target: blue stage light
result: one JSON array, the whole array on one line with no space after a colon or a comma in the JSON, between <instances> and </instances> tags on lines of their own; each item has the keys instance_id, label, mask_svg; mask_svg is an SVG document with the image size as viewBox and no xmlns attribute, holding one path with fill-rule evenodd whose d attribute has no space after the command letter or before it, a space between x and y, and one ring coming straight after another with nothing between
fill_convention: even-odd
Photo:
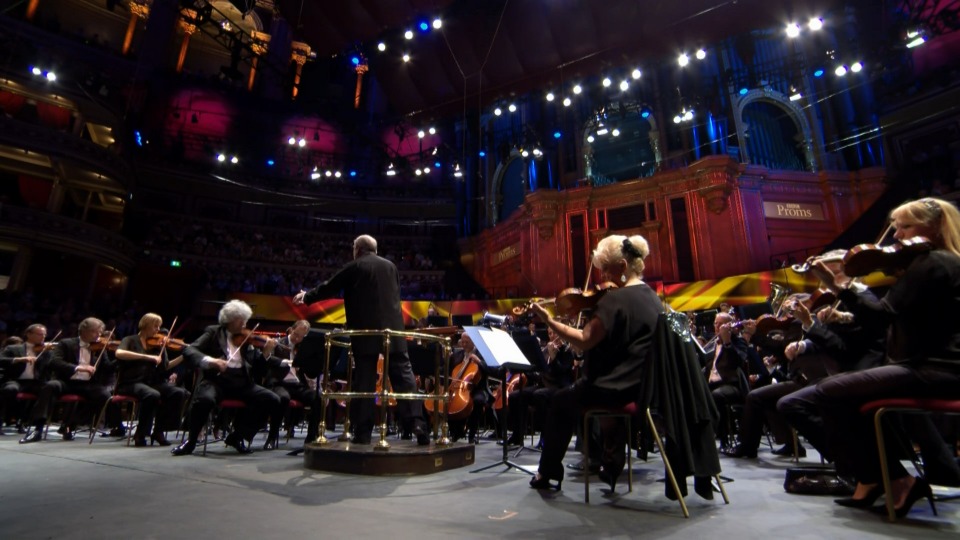
<instances>
[{"instance_id":1,"label":"blue stage light","mask_svg":"<svg viewBox=\"0 0 960 540\"><path fill-rule=\"evenodd\" d=\"M137 146L143 146L143 139L140 131L136 130L138 131L134 131L134 135Z\"/></svg>"},{"instance_id":2,"label":"blue stage light","mask_svg":"<svg viewBox=\"0 0 960 540\"><path fill-rule=\"evenodd\" d=\"M354 177L358 176L357 175L357 172L355 170L351 170L350 172L349 170L349 176Z\"/></svg>"},{"instance_id":3,"label":"blue stage light","mask_svg":"<svg viewBox=\"0 0 960 540\"><path fill-rule=\"evenodd\" d=\"M560 139L562 134L561 133L560 131L556 131L553 133L553 137L556 139Z\"/></svg>"},{"instance_id":4,"label":"blue stage light","mask_svg":"<svg viewBox=\"0 0 960 540\"><path fill-rule=\"evenodd\" d=\"M739 94L742 96L746 95L749 91L748 88L744 87L739 90Z\"/></svg>"},{"instance_id":5,"label":"blue stage light","mask_svg":"<svg viewBox=\"0 0 960 540\"><path fill-rule=\"evenodd\" d=\"M266 164L271 167L275 165L275 163L274 159L270 158L272 159L267 159Z\"/></svg>"},{"instance_id":6,"label":"blue stage light","mask_svg":"<svg viewBox=\"0 0 960 540\"><path fill-rule=\"evenodd\" d=\"M427 32L430 28L430 24L426 21L421 21L419 24L419 29L423 32Z\"/></svg>"},{"instance_id":7,"label":"blue stage light","mask_svg":"<svg viewBox=\"0 0 960 540\"><path fill-rule=\"evenodd\" d=\"M356 66L359 65L360 61L360 57L355 55L351 57L351 63Z\"/></svg>"},{"instance_id":8,"label":"blue stage light","mask_svg":"<svg viewBox=\"0 0 960 540\"><path fill-rule=\"evenodd\" d=\"M441 162L437 161L433 163L435 168L440 168L441 166Z\"/></svg>"},{"instance_id":9,"label":"blue stage light","mask_svg":"<svg viewBox=\"0 0 960 540\"><path fill-rule=\"evenodd\" d=\"M479 157L481 157L482 158L486 156L486 152L482 150L479 153Z\"/></svg>"},{"instance_id":10,"label":"blue stage light","mask_svg":"<svg viewBox=\"0 0 960 540\"><path fill-rule=\"evenodd\" d=\"M814 77L819 78L823 76L824 74L824 70L821 68L819 68L814 71Z\"/></svg>"}]
</instances>

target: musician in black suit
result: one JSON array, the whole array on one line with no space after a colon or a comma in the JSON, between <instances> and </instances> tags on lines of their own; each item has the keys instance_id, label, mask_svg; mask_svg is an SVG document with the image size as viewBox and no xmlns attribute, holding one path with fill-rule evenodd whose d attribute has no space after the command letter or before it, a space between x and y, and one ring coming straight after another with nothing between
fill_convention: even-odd
<instances>
[{"instance_id":1,"label":"musician in black suit","mask_svg":"<svg viewBox=\"0 0 960 540\"><path fill-rule=\"evenodd\" d=\"M734 316L727 312L720 312L715 316L714 323L715 338L705 348L705 357L701 359L704 365L703 370L717 408L720 414L716 431L722 447L726 447L729 441L729 428L731 421L729 417L729 406L742 403L749 389L746 374L749 369L747 343L733 329Z\"/></svg>"},{"instance_id":2,"label":"musician in black suit","mask_svg":"<svg viewBox=\"0 0 960 540\"><path fill-rule=\"evenodd\" d=\"M309 291L301 291L292 299L295 305L309 304L342 293L348 330L405 330L402 314L398 271L394 263L377 255L377 242L372 236L362 235L355 239L353 246L353 259L328 280ZM377 377L376 368L378 357L383 351L383 340L377 336L353 338L351 345L355 362L353 391L371 392L375 390ZM395 337L390 343L389 375L393 390L402 393L416 392L415 379L404 339ZM354 428L354 444L369 444L374 422L374 399L355 399L351 406L351 421ZM429 436L422 418L422 403L414 400L399 400L397 410L404 431L416 433L419 445L429 445Z\"/></svg>"},{"instance_id":3,"label":"musician in black suit","mask_svg":"<svg viewBox=\"0 0 960 540\"><path fill-rule=\"evenodd\" d=\"M526 433L528 424L528 408L532 406L534 410L535 429L541 432L551 397L560 389L573 385L573 367L574 355L570 345L562 340L553 328L547 327L548 342L542 349L544 360L546 364L543 370L536 374L530 374L527 385L520 390L510 393L508 405L513 432L507 443L511 445L523 445L523 438Z\"/></svg>"},{"instance_id":4,"label":"musician in black suit","mask_svg":"<svg viewBox=\"0 0 960 540\"><path fill-rule=\"evenodd\" d=\"M252 346L251 337L243 339L246 325L252 315L252 308L241 300L231 300L222 307L218 316L219 324L208 326L200 337L185 349L184 354L187 364L202 369L203 375L195 392L188 416L189 424L187 440L173 450L173 454L178 456L193 453L200 433L214 407L224 399L238 399L246 403L246 408L240 411L234 423L234 430L224 441L242 454L251 453L248 444L268 418L276 421L280 415L280 399L275 393L255 383L253 372L264 364L276 345L275 340L267 340L262 351ZM271 423L267 447L275 448L278 437L279 423Z\"/></svg>"},{"instance_id":5,"label":"musician in black suit","mask_svg":"<svg viewBox=\"0 0 960 540\"><path fill-rule=\"evenodd\" d=\"M298 348L308 333L311 326L309 321L301 319L295 322L287 331L287 336L278 339L274 354L270 359L268 372L264 384L279 396L281 404L281 414L285 416L293 412L288 410L291 399L295 399L310 409L306 441L311 442L317 439L320 417L320 408L317 404L317 380L306 376L297 361Z\"/></svg>"},{"instance_id":6,"label":"musician in black suit","mask_svg":"<svg viewBox=\"0 0 960 540\"><path fill-rule=\"evenodd\" d=\"M189 393L183 388L168 382L168 371L178 365L184 357L180 355L171 362L166 348L161 345L150 346L148 340L158 335L163 319L155 313L147 313L141 317L138 326L138 333L124 337L116 352L118 377L117 394L136 396L139 403L139 415L134 440L135 446L142 447L147 445L146 436L161 446L169 446L170 442L165 437L162 424L158 421L155 428L155 418L160 412L160 418L168 418L173 415L179 416Z\"/></svg>"},{"instance_id":7,"label":"musician in black suit","mask_svg":"<svg viewBox=\"0 0 960 540\"><path fill-rule=\"evenodd\" d=\"M43 345L47 332L46 327L40 324L32 324L25 330L23 343L9 345L0 350L0 372L3 376L0 380L0 397L7 415L15 411L18 422L30 411L17 411L17 393L24 392L37 394L43 384L35 367L37 359L48 356L51 352L43 350Z\"/></svg>"},{"instance_id":8,"label":"musician in black suit","mask_svg":"<svg viewBox=\"0 0 960 540\"><path fill-rule=\"evenodd\" d=\"M100 341L104 330L104 323L97 318L89 317L80 322L78 326L78 336L61 340L52 350L48 361L43 362L34 368L39 370L43 379L48 373L51 379L44 383L40 391L32 414L35 431L24 436L20 443L36 442L41 439L46 420L55 400L63 394L78 394L91 404L91 411L100 411L105 403L110 399L114 369L113 361L105 347L99 352L92 351L90 346ZM76 420L75 411L65 417L60 432L65 440L73 440Z\"/></svg>"}]
</instances>

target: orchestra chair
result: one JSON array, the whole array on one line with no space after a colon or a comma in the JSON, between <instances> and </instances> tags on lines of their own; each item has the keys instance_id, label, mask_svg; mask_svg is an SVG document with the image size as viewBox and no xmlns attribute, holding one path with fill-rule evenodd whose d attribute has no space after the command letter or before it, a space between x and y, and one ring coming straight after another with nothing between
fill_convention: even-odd
<instances>
[{"instance_id":1,"label":"orchestra chair","mask_svg":"<svg viewBox=\"0 0 960 540\"><path fill-rule=\"evenodd\" d=\"M237 399L222 399L211 412L206 424L203 429L203 448L202 455L205 456L206 454L210 431L215 425L217 421L222 419L224 414L235 413L247 407L244 401ZM216 439L211 442L216 442L223 439Z\"/></svg>"},{"instance_id":2,"label":"orchestra chair","mask_svg":"<svg viewBox=\"0 0 960 540\"><path fill-rule=\"evenodd\" d=\"M27 392L18 392L15 397L15 402L19 404L24 404L27 402L32 402L32 405L35 405L38 397L35 393ZM17 419L17 424L18 430L26 426L23 418L28 418L27 414L31 410L25 406L20 406L19 409Z\"/></svg>"},{"instance_id":3,"label":"orchestra chair","mask_svg":"<svg viewBox=\"0 0 960 540\"><path fill-rule=\"evenodd\" d=\"M69 407L73 407L72 414L76 414L76 408L87 401L83 396L76 394L63 394L56 399L53 407L50 408L49 415L45 422L43 439L46 440L53 417L54 418L55 412L58 408L65 409ZM63 420L67 420L65 413Z\"/></svg>"},{"instance_id":4,"label":"orchestra chair","mask_svg":"<svg viewBox=\"0 0 960 540\"><path fill-rule=\"evenodd\" d=\"M107 408L112 404L116 405L120 408L121 420L121 425L126 422L126 445L130 446L139 414L139 400L133 395L118 394L114 393L109 400L105 402L98 415L94 418L89 438L88 444L92 444L100 428L105 423Z\"/></svg>"},{"instance_id":5,"label":"orchestra chair","mask_svg":"<svg viewBox=\"0 0 960 540\"><path fill-rule=\"evenodd\" d=\"M593 407L583 410L583 434L590 434L591 419L599 421L604 418L622 418L627 433L626 458L626 463L628 487L628 492L632 492L633 488L632 461L632 455L630 444L632 437L632 419L637 413L638 408L636 402L620 407ZM590 483L590 458L589 443L584 440L582 449L584 464L584 489L585 503L589 505Z\"/></svg>"},{"instance_id":6,"label":"orchestra chair","mask_svg":"<svg viewBox=\"0 0 960 540\"><path fill-rule=\"evenodd\" d=\"M884 416L888 412L913 414L930 413L938 413L954 415L960 414L960 399L897 398L891 398L871 401L861 406L860 411L863 415L873 415L884 493L891 493L891 482L887 466L889 457L887 453L882 422ZM897 519L892 497L885 497L888 520L892 522ZM923 471L911 449L908 454L913 456L911 460L921 477L925 479ZM938 514L932 497L929 501L934 515Z\"/></svg>"}]
</instances>

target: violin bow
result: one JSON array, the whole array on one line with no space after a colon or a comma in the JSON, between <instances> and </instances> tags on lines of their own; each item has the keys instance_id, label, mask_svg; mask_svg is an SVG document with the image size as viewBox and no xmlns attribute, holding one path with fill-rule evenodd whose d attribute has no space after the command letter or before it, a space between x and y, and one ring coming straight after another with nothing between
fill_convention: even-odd
<instances>
[{"instance_id":1,"label":"violin bow","mask_svg":"<svg viewBox=\"0 0 960 540\"><path fill-rule=\"evenodd\" d=\"M107 337L106 341L103 348L100 352L97 358L95 363L93 365L94 371L96 371L98 367L100 362L107 350L109 342L111 341L117 327L115 327L109 331Z\"/></svg>"},{"instance_id":2,"label":"violin bow","mask_svg":"<svg viewBox=\"0 0 960 540\"><path fill-rule=\"evenodd\" d=\"M248 341L252 337L259 326L259 323L257 323L244 338L238 346L235 351L232 352L227 359L228 362L234 358L234 355L236 355Z\"/></svg>"},{"instance_id":3,"label":"violin bow","mask_svg":"<svg viewBox=\"0 0 960 540\"><path fill-rule=\"evenodd\" d=\"M175 317L168 330L167 338L172 337L174 328L178 320L178 316ZM159 354L162 357L165 352L167 347L168 339L164 339L164 341Z\"/></svg>"},{"instance_id":4,"label":"violin bow","mask_svg":"<svg viewBox=\"0 0 960 540\"><path fill-rule=\"evenodd\" d=\"M48 350L44 347L39 354L35 357L34 362L34 363L40 359L40 357ZM62 330L60 330L53 338L50 342L56 342L57 338L62 334Z\"/></svg>"}]
</instances>

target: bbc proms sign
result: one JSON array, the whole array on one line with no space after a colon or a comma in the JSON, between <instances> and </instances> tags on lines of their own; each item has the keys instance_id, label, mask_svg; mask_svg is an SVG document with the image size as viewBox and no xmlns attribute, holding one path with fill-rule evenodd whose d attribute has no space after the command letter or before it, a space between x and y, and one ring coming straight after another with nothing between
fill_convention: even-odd
<instances>
[{"instance_id":1,"label":"bbc proms sign","mask_svg":"<svg viewBox=\"0 0 960 540\"><path fill-rule=\"evenodd\" d=\"M820 221L825 220L821 206L812 204L796 203L770 202L766 201L763 204L765 217L769 218Z\"/></svg>"}]
</instances>

